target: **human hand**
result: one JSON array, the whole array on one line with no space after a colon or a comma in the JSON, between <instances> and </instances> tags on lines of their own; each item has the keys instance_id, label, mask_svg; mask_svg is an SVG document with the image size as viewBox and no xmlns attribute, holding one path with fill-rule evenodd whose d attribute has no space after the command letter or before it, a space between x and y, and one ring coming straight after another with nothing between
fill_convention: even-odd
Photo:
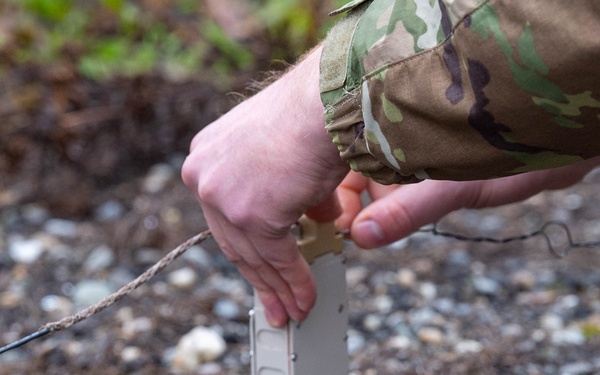
<instances>
[{"instance_id":1,"label":"human hand","mask_svg":"<svg viewBox=\"0 0 600 375\"><path fill-rule=\"evenodd\" d=\"M253 97L242 103L197 134L192 142L190 154L183 165L182 177L187 186L196 194L213 235L223 252L255 289L265 308L268 321L275 327L282 327L289 317L297 321L304 320L316 299L316 288L308 265L299 252L290 228L306 210L312 211L312 217L322 221L333 220L341 212L331 195L350 168L339 157L337 149L324 129L325 124L318 89L318 69L320 49L316 49L294 69Z\"/></svg>"},{"instance_id":2,"label":"human hand","mask_svg":"<svg viewBox=\"0 0 600 375\"><path fill-rule=\"evenodd\" d=\"M361 247L367 249L383 246L405 237L424 225L438 221L445 215L460 208L481 208L498 206L523 200L543 190L565 188L579 181L593 168L600 165L600 156L568 166L544 170L491 180L462 182L427 180L417 184L388 186L380 185L355 172L351 172L340 185L337 192L344 213L335 221L338 228L351 228L351 236L355 243ZM374 201L363 209L360 197L361 191L367 191Z\"/></svg>"}]
</instances>

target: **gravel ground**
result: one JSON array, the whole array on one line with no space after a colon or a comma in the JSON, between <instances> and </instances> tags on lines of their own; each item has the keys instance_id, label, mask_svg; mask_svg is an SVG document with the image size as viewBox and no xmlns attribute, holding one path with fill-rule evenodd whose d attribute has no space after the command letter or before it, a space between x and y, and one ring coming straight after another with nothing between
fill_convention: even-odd
<instances>
[{"instance_id":1,"label":"gravel ground","mask_svg":"<svg viewBox=\"0 0 600 375\"><path fill-rule=\"evenodd\" d=\"M564 260L553 257L542 238L504 244L476 243L418 233L403 241L375 251L360 251L350 243L346 245L348 290L350 309L349 346L351 374L565 374L578 375L600 373L600 272L600 249L574 249ZM0 346L37 330L40 325L63 317L121 287L185 239L205 228L196 202L179 181L180 158L173 158L171 162L153 167L146 176L119 185L97 202L92 216L81 220L59 218L40 203L3 207L0 220ZM190 250L154 279L111 308L63 332L55 333L0 356L0 374L249 374L247 313L252 304L251 291L236 271L223 257L211 240ZM564 191L541 194L525 202L492 210L456 212L443 220L438 229L473 236L505 237L534 231L551 219L569 224L574 241L596 241L600 239L600 173L595 172L582 183ZM181 356L181 339L192 330L206 346L193 348L203 360L190 371ZM555 230L553 241L560 244L566 237Z\"/></svg>"}]
</instances>

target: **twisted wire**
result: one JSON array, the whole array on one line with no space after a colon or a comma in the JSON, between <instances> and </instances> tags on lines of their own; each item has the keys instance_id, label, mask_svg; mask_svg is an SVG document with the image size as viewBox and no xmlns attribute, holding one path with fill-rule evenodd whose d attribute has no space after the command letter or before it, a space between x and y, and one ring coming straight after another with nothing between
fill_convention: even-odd
<instances>
[{"instance_id":1,"label":"twisted wire","mask_svg":"<svg viewBox=\"0 0 600 375\"><path fill-rule=\"evenodd\" d=\"M138 277L119 289L119 290L96 303L76 313L66 317L58 321L47 323L34 333L1 348L0 349L0 354L26 344L28 342L43 336L51 332L62 330L68 328L77 323L92 316L109 307L130 293L141 285L147 282L191 247L200 243L212 235L208 229L192 237L178 246L162 258Z\"/></svg>"},{"instance_id":2,"label":"twisted wire","mask_svg":"<svg viewBox=\"0 0 600 375\"><path fill-rule=\"evenodd\" d=\"M563 258L567 256L572 249L583 248L593 248L600 247L600 241L578 242L574 241L571 230L565 223L557 221L548 221L538 229L529 233L512 236L498 238L482 236L472 236L442 231L437 229L438 224L436 223L430 228L423 228L417 232L430 233L433 235L451 238L456 240L468 242L483 242L499 244L504 244L517 241L524 241L538 236L544 239L551 254L558 258ZM550 231L553 227L557 227L564 231L567 242L563 247L559 247L552 242Z\"/></svg>"}]
</instances>

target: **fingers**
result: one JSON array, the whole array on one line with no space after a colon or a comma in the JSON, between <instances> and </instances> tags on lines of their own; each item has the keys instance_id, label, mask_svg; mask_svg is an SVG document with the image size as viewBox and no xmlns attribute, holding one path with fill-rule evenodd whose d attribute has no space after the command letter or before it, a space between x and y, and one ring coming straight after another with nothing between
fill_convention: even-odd
<instances>
[{"instance_id":1,"label":"fingers","mask_svg":"<svg viewBox=\"0 0 600 375\"><path fill-rule=\"evenodd\" d=\"M368 182L367 178L358 173L351 171L340 184L336 190L338 201L342 211L341 215L336 219L335 224L338 229L346 229L350 228L354 219L358 215L362 208L361 193L366 189Z\"/></svg>"},{"instance_id":2,"label":"fingers","mask_svg":"<svg viewBox=\"0 0 600 375\"><path fill-rule=\"evenodd\" d=\"M318 222L329 222L333 221L342 213L342 209L336 193L335 191L334 193L328 196L324 201L317 205L313 207L308 209L305 213L308 217Z\"/></svg>"},{"instance_id":3,"label":"fingers","mask_svg":"<svg viewBox=\"0 0 600 375\"><path fill-rule=\"evenodd\" d=\"M265 239L254 235L234 226L217 212L208 207L204 207L204 216L213 230L213 234L223 252L231 262L235 264L242 275L255 289L265 308L267 318L273 327L282 327L286 323L289 317L297 322L305 319L316 300L316 287L308 265L299 252L293 237L289 232L281 238ZM278 249L275 253L263 249Z\"/></svg>"}]
</instances>

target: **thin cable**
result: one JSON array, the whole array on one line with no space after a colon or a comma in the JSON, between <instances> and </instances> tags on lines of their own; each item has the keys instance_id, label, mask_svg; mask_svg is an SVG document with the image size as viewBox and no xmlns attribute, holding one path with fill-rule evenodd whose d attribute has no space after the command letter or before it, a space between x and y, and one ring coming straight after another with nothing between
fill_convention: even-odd
<instances>
[{"instance_id":1,"label":"thin cable","mask_svg":"<svg viewBox=\"0 0 600 375\"><path fill-rule=\"evenodd\" d=\"M130 293L141 285L147 282L191 247L204 241L211 236L210 230L206 230L184 242L170 252L155 264L135 279L119 289L118 291L108 296L97 303L90 306L72 315L66 317L58 321L48 323L44 325L36 332L10 344L0 348L0 354L23 345L28 342L43 336L51 332L62 330L70 327L75 324L96 314L112 305Z\"/></svg>"},{"instance_id":2,"label":"thin cable","mask_svg":"<svg viewBox=\"0 0 600 375\"><path fill-rule=\"evenodd\" d=\"M430 228L419 229L418 232L429 233L438 236L446 237L461 241L470 242L485 242L499 244L503 244L516 241L522 241L539 236L543 237L551 254L559 258L563 258L567 256L572 249L581 248L595 248L600 247L600 241L580 242L574 242L570 228L565 223L556 221L550 221L542 225L539 229L526 234L499 238L480 236L468 236L460 234L441 231L437 229L437 222ZM550 236L549 230L553 227L557 227L564 231L567 243L561 248L554 244Z\"/></svg>"}]
</instances>

